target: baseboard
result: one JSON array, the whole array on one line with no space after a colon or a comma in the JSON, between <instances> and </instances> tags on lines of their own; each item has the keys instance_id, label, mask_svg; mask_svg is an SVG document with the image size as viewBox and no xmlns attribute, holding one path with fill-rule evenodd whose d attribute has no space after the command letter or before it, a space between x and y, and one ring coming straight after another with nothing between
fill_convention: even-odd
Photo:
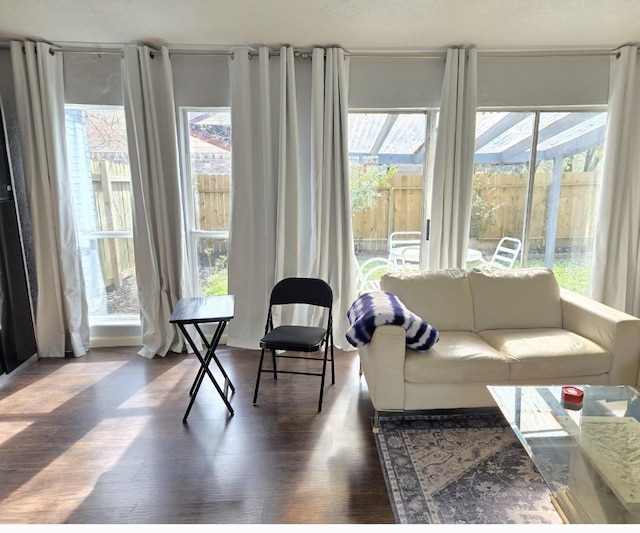
<instances>
[{"instance_id":1,"label":"baseboard","mask_svg":"<svg viewBox=\"0 0 640 533\"><path fill-rule=\"evenodd\" d=\"M35 352L32 356L22 363L15 369L11 372L7 374L0 374L0 386L4 385L7 381L17 375L20 375L27 367L33 363L38 360L38 356Z\"/></svg>"},{"instance_id":2,"label":"baseboard","mask_svg":"<svg viewBox=\"0 0 640 533\"><path fill-rule=\"evenodd\" d=\"M92 337L90 340L90 348L124 347L137 346L142 346L142 339L138 336L130 336L114 337L108 336L110 337ZM227 335L223 334L220 339L219 346L226 346L227 340Z\"/></svg>"},{"instance_id":3,"label":"baseboard","mask_svg":"<svg viewBox=\"0 0 640 533\"><path fill-rule=\"evenodd\" d=\"M125 337L127 336L119 337L111 337L92 337L90 340L90 348L115 347L142 346L142 340L139 336Z\"/></svg>"}]
</instances>

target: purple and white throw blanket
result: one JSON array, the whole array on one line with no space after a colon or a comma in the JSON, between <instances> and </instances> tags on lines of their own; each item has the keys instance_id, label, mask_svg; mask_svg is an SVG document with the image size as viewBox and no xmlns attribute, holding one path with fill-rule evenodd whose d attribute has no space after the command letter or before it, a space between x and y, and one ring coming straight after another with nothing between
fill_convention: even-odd
<instances>
[{"instance_id":1,"label":"purple and white throw blanket","mask_svg":"<svg viewBox=\"0 0 640 533\"><path fill-rule=\"evenodd\" d=\"M401 325L406 331L406 345L417 351L425 351L432 347L439 339L438 329L430 325L410 310L392 293L381 291L375 291L362 294L356 299L347 313L350 326L346 333L346 338L349 343L356 347L362 346L370 342L376 327L383 325Z\"/></svg>"}]
</instances>

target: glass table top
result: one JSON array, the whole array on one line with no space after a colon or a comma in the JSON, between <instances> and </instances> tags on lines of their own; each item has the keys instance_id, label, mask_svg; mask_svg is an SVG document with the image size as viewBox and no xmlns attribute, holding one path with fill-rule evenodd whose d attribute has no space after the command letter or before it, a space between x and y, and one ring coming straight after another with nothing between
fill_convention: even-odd
<instances>
[{"instance_id":1,"label":"glass table top","mask_svg":"<svg viewBox=\"0 0 640 533\"><path fill-rule=\"evenodd\" d=\"M561 386L488 386L489 391L551 490L556 505L567 521L581 523L636 523L640 521L640 393L630 386L590 386L574 385L584 392L583 402L579 404L563 402Z\"/></svg>"}]
</instances>

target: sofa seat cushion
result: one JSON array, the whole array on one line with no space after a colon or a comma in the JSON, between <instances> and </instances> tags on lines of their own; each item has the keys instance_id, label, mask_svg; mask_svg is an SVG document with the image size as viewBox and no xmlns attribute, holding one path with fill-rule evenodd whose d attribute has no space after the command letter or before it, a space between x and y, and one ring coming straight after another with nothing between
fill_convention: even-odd
<instances>
[{"instance_id":1,"label":"sofa seat cushion","mask_svg":"<svg viewBox=\"0 0 640 533\"><path fill-rule=\"evenodd\" d=\"M482 331L477 334L510 361L510 380L524 380L558 378L560 380L564 377L596 375L609 372L612 362L611 354L594 342L572 332L558 328L539 328L537 329L507 329Z\"/></svg>"},{"instance_id":2,"label":"sofa seat cushion","mask_svg":"<svg viewBox=\"0 0 640 533\"><path fill-rule=\"evenodd\" d=\"M417 352L410 349L406 350L404 371L405 381L415 383L445 383L478 382L495 383L509 379L509 366L507 358L495 350L476 334L470 332L452 331L441 332L439 342L426 352Z\"/></svg>"}]
</instances>

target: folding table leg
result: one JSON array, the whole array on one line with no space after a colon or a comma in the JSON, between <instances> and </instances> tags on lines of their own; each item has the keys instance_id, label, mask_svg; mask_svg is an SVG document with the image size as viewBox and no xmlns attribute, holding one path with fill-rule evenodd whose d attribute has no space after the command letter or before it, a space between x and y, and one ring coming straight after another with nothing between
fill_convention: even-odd
<instances>
[{"instance_id":1,"label":"folding table leg","mask_svg":"<svg viewBox=\"0 0 640 533\"><path fill-rule=\"evenodd\" d=\"M220 387L217 381L211 372L208 366L208 361L203 357L192 339L186 330L183 324L178 325L201 365L192 388L193 392L187 409L183 418L183 422L186 422L189 414L198 392L199 388L206 373L223 400L231 416L233 416L234 411L226 395ZM222 367L214 353L215 347L212 343L209 348L212 356L208 358L214 357L219 367ZM225 389L229 380L224 372L225 380Z\"/></svg>"},{"instance_id":2,"label":"folding table leg","mask_svg":"<svg viewBox=\"0 0 640 533\"><path fill-rule=\"evenodd\" d=\"M204 358L208 367L212 359L214 360L225 379L225 395L229 386L235 394L235 388L219 360L215 354L218 344L225 329L227 322L225 321L220 321L213 336L211 342L207 341L206 337L199 326L195 323L194 325L207 349L206 354ZM200 368L190 390L190 395L194 395L194 391L197 391L204 376L204 372L202 368Z\"/></svg>"}]
</instances>

